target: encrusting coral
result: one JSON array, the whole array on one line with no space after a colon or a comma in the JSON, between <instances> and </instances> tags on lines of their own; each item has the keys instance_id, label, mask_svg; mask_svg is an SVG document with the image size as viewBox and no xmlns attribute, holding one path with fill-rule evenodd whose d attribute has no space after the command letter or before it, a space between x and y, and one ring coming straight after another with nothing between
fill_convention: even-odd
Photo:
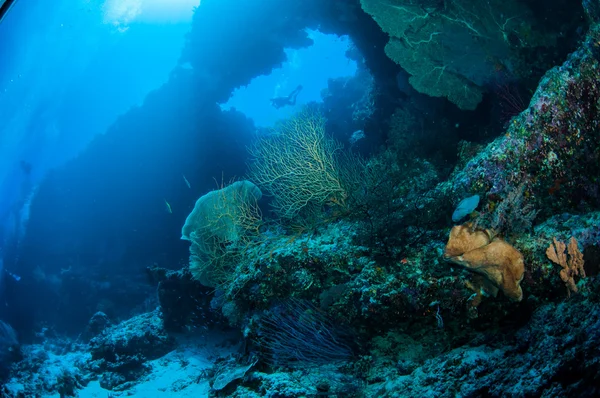
<instances>
[{"instance_id":1,"label":"encrusting coral","mask_svg":"<svg viewBox=\"0 0 600 398\"><path fill-rule=\"evenodd\" d=\"M560 276L567 288L570 296L570 292L578 293L578 289L573 277L578 275L582 278L586 277L584 266L584 262L583 255L579 249L577 240L572 236L568 245L568 248L564 242L559 241L555 238L546 251L546 256L553 262L561 266ZM565 252L566 248L569 255L569 259L567 262L567 255Z\"/></svg>"},{"instance_id":2,"label":"encrusting coral","mask_svg":"<svg viewBox=\"0 0 600 398\"><path fill-rule=\"evenodd\" d=\"M524 275L524 262L522 254L515 248L505 241L497 237L493 237L493 233L488 230L475 229L471 222L453 227L443 256L447 260L460 265L473 272L484 277L484 281L478 278L478 287L485 289L485 293L495 296L499 288L510 300L521 301L523 294L520 283Z\"/></svg>"}]
</instances>

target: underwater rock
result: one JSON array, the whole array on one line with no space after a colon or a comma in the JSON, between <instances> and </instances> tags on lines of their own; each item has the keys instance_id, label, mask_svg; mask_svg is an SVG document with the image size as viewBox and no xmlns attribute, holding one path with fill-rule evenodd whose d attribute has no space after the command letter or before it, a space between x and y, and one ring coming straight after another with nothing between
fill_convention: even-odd
<instances>
[{"instance_id":1,"label":"underwater rock","mask_svg":"<svg viewBox=\"0 0 600 398\"><path fill-rule=\"evenodd\" d=\"M110 390L116 389L120 386L124 386L127 382L127 378L123 375L115 372L103 372L100 377L99 382L101 387ZM124 389L123 387L119 389Z\"/></svg>"},{"instance_id":2,"label":"underwater rock","mask_svg":"<svg viewBox=\"0 0 600 398\"><path fill-rule=\"evenodd\" d=\"M112 324L111 323L108 317L104 312L98 311L93 315L88 324L84 332L81 336L84 341L89 342L93 338L97 336L108 327Z\"/></svg>"},{"instance_id":3,"label":"underwater rock","mask_svg":"<svg viewBox=\"0 0 600 398\"><path fill-rule=\"evenodd\" d=\"M447 353L428 360L409 375L393 377L367 388L372 396L433 396L442 398L459 396L481 397L533 396L540 397L597 396L600 392L598 377L600 370L600 311L595 300L543 305L534 313L529 323L514 333L494 332L487 339L491 344L475 340L472 344L456 348Z\"/></svg>"},{"instance_id":4,"label":"underwater rock","mask_svg":"<svg viewBox=\"0 0 600 398\"><path fill-rule=\"evenodd\" d=\"M349 280L370 262L366 247L353 244L357 236L356 226L352 222L342 221L324 225L314 231L287 236L278 233L274 230L265 231L263 243L248 248L244 261L237 264L237 269L233 271L237 277L228 284L222 286L223 293L218 293L214 300L232 325L242 324L256 314L292 297L296 299L312 299L319 298L323 302L315 305L326 307L333 312L339 312L340 318L344 318L348 315L342 308L340 302L353 294L349 287L338 286Z\"/></svg>"},{"instance_id":5,"label":"underwater rock","mask_svg":"<svg viewBox=\"0 0 600 398\"><path fill-rule=\"evenodd\" d=\"M593 23L597 23L600 22L600 0L583 0L582 4L587 18Z\"/></svg>"},{"instance_id":6,"label":"underwater rock","mask_svg":"<svg viewBox=\"0 0 600 398\"><path fill-rule=\"evenodd\" d=\"M19 361L12 366L10 378L4 383L0 383L0 398L19 398L61 396L63 397L76 396L76 391L97 377L89 367L90 355L86 350L87 346L76 342L68 338L45 338L43 344L23 345L22 350L22 356Z\"/></svg>"},{"instance_id":7,"label":"underwater rock","mask_svg":"<svg viewBox=\"0 0 600 398\"><path fill-rule=\"evenodd\" d=\"M134 381L146 372L144 364L148 360L155 359L164 355L174 348L174 339L165 332L162 320L158 311L154 311L149 313L141 314L103 331L102 334L92 339L89 344L89 349L96 368L102 372L113 372L121 376L111 376L104 379L107 383L112 380L116 380L120 382L128 381ZM115 384L110 384L110 388L116 388Z\"/></svg>"},{"instance_id":8,"label":"underwater rock","mask_svg":"<svg viewBox=\"0 0 600 398\"><path fill-rule=\"evenodd\" d=\"M245 377L248 372L255 366L258 361L257 358L250 363L246 365L235 364L235 361L231 361L220 364L212 384L212 389L217 392L225 389L233 383Z\"/></svg>"},{"instance_id":9,"label":"underwater rock","mask_svg":"<svg viewBox=\"0 0 600 398\"><path fill-rule=\"evenodd\" d=\"M458 198L471 191L483 194L484 206L492 212L497 212L503 200L526 184L523 195L525 202L534 203L544 216L576 208L580 210L590 209L600 205L600 191L598 187L597 177L600 173L600 44L600 26L596 25L591 27L586 39L577 51L573 52L563 64L548 71L541 81L527 109L511 121L506 134L496 139L469 161L467 165L441 186L443 190L452 192Z\"/></svg>"},{"instance_id":10,"label":"underwater rock","mask_svg":"<svg viewBox=\"0 0 600 398\"><path fill-rule=\"evenodd\" d=\"M206 328L213 325L222 319L214 312L210 311L210 302L212 298L212 289L203 286L199 281L195 280L187 267L177 271L169 270L162 268L154 267L147 269L153 282L157 284L158 298L165 330L169 332L179 332L196 328Z\"/></svg>"},{"instance_id":11,"label":"underwater rock","mask_svg":"<svg viewBox=\"0 0 600 398\"><path fill-rule=\"evenodd\" d=\"M295 372L283 371L265 372L258 370L250 372L242 383L236 389L226 396L236 398L282 397L289 398L297 398L326 396L337 397L362 397L362 381L351 375L330 366L312 366Z\"/></svg>"}]
</instances>

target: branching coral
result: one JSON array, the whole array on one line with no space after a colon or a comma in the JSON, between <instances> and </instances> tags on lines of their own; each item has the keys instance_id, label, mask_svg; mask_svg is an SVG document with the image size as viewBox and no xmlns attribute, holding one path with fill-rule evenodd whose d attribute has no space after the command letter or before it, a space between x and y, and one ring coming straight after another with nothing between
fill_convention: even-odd
<instances>
[{"instance_id":1,"label":"branching coral","mask_svg":"<svg viewBox=\"0 0 600 398\"><path fill-rule=\"evenodd\" d=\"M574 279L575 276L586 277L584 266L583 254L579 250L577 240L573 237L571 237L568 246L563 242L559 241L555 238L546 251L546 255L548 259L562 267L560 274L561 279L565 284L568 290L569 296L571 292L577 293L578 289ZM567 261L567 254L564 249L566 249L570 258Z\"/></svg>"},{"instance_id":2,"label":"branching coral","mask_svg":"<svg viewBox=\"0 0 600 398\"><path fill-rule=\"evenodd\" d=\"M318 111L311 108L306 108L294 117L279 124L271 135L260 137L249 150L253 160L250 166L250 179L270 193L273 197L273 205L277 213L283 218L292 219L307 207L320 207L327 205L347 208L347 200L356 184L360 183L361 171L364 167L362 160L355 156L344 154L342 145L325 134L325 119Z\"/></svg>"}]
</instances>

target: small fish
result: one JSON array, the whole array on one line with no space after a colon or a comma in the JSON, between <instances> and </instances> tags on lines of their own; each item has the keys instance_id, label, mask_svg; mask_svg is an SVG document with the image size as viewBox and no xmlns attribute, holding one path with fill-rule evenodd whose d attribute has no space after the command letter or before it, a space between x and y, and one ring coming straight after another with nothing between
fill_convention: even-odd
<instances>
[{"instance_id":1,"label":"small fish","mask_svg":"<svg viewBox=\"0 0 600 398\"><path fill-rule=\"evenodd\" d=\"M17 275L7 271L8 275L10 276L17 281L20 281L21 279L21 277Z\"/></svg>"},{"instance_id":2,"label":"small fish","mask_svg":"<svg viewBox=\"0 0 600 398\"><path fill-rule=\"evenodd\" d=\"M172 214L172 210L171 206L165 198L164 200L166 207L166 211L170 214Z\"/></svg>"},{"instance_id":3,"label":"small fish","mask_svg":"<svg viewBox=\"0 0 600 398\"><path fill-rule=\"evenodd\" d=\"M185 176L185 175L182 174L184 181L188 187L189 188L191 189L191 185L190 183Z\"/></svg>"}]
</instances>

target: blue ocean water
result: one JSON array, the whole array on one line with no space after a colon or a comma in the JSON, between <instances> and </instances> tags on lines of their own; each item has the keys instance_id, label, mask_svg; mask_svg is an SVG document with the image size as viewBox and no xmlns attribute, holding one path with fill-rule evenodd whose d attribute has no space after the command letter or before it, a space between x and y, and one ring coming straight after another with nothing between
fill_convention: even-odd
<instances>
[{"instance_id":1,"label":"blue ocean water","mask_svg":"<svg viewBox=\"0 0 600 398\"><path fill-rule=\"evenodd\" d=\"M423 0L144 0L0 0L0 397L411 397L596 396L598 367L600 223L600 6L597 1L458 0L450 2Z\"/></svg>"}]
</instances>

